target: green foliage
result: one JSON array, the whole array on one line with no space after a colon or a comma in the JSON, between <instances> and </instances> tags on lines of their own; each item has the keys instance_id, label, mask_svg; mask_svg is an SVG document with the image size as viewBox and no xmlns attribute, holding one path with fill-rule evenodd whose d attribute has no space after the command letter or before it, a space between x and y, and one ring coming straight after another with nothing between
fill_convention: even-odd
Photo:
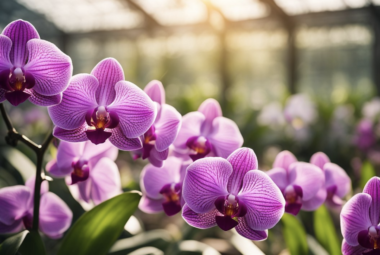
<instances>
[{"instance_id":1,"label":"green foliage","mask_svg":"<svg viewBox=\"0 0 380 255\"><path fill-rule=\"evenodd\" d=\"M19 252L23 255L46 255L45 247L40 235L39 235L38 231L32 231L27 234L27 235L19 250Z\"/></svg>"},{"instance_id":2,"label":"green foliage","mask_svg":"<svg viewBox=\"0 0 380 255\"><path fill-rule=\"evenodd\" d=\"M315 234L318 241L329 253L331 255L336 255L334 254L341 255L341 243L338 238L333 222L330 216L329 212L323 204L319 209L314 212L314 224Z\"/></svg>"},{"instance_id":3,"label":"green foliage","mask_svg":"<svg viewBox=\"0 0 380 255\"><path fill-rule=\"evenodd\" d=\"M361 171L360 188L361 186L362 190L368 181L370 179L374 176L376 175L375 169L369 161L365 161L362 166Z\"/></svg>"},{"instance_id":4,"label":"green foliage","mask_svg":"<svg viewBox=\"0 0 380 255\"><path fill-rule=\"evenodd\" d=\"M124 226L130 217L136 210L141 197L140 193L134 192L128 192L117 196L98 205L91 210L82 215L69 231L65 237L61 246L58 252L58 255L66 255L70 254L83 255L91 255L96 254L98 255L107 254L111 247L123 231Z\"/></svg>"},{"instance_id":5,"label":"green foliage","mask_svg":"<svg viewBox=\"0 0 380 255\"><path fill-rule=\"evenodd\" d=\"M14 255L19 249L19 248L24 240L26 235L28 234L28 231L26 230L19 233L8 238L1 244L0 249L0 255Z\"/></svg>"},{"instance_id":6,"label":"green foliage","mask_svg":"<svg viewBox=\"0 0 380 255\"><path fill-rule=\"evenodd\" d=\"M291 255L303 255L308 254L308 246L306 237L306 233L302 225L297 218L290 214L285 213L282 218L281 220L283 224L283 234L286 244L287 247Z\"/></svg>"}]
</instances>

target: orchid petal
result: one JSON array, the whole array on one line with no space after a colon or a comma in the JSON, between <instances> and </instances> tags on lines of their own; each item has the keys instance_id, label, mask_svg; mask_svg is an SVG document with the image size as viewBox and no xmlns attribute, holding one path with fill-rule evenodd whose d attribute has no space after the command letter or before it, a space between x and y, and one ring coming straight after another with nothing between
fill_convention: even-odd
<instances>
[{"instance_id":1,"label":"orchid petal","mask_svg":"<svg viewBox=\"0 0 380 255\"><path fill-rule=\"evenodd\" d=\"M152 81L148 83L146 87L144 89L145 93L155 102L156 102L160 105L164 105L165 103L165 91L163 86L161 82L157 80L152 80Z\"/></svg>"},{"instance_id":2,"label":"orchid petal","mask_svg":"<svg viewBox=\"0 0 380 255\"><path fill-rule=\"evenodd\" d=\"M309 211L313 211L320 207L325 201L327 196L327 192L325 188L321 187L319 190L316 194L315 196L308 200L302 202L302 210Z\"/></svg>"},{"instance_id":3,"label":"orchid petal","mask_svg":"<svg viewBox=\"0 0 380 255\"><path fill-rule=\"evenodd\" d=\"M35 175L33 175L26 181L25 186L29 188L31 193L31 197L35 196L34 195L35 183ZM49 190L49 185L48 181L42 181L40 189L40 193L41 195L48 192Z\"/></svg>"},{"instance_id":4,"label":"orchid petal","mask_svg":"<svg viewBox=\"0 0 380 255\"><path fill-rule=\"evenodd\" d=\"M276 157L276 158L273 164L273 168L282 168L288 171L291 164L298 161L297 160L296 157L290 152L285 150L285 151L280 152Z\"/></svg>"},{"instance_id":5,"label":"orchid petal","mask_svg":"<svg viewBox=\"0 0 380 255\"><path fill-rule=\"evenodd\" d=\"M69 130L67 130L63 129L56 126L53 130L53 134L55 137L60 139L64 141L73 142L80 142L87 141L88 139L86 133L85 133L87 129L87 125L88 124L84 123L79 127L75 129Z\"/></svg>"},{"instance_id":6,"label":"orchid petal","mask_svg":"<svg viewBox=\"0 0 380 255\"><path fill-rule=\"evenodd\" d=\"M20 219L15 221L11 224L9 225L3 224L5 223L0 222L0 234L10 234L20 232L23 228L24 227L22 219Z\"/></svg>"},{"instance_id":7,"label":"orchid petal","mask_svg":"<svg viewBox=\"0 0 380 255\"><path fill-rule=\"evenodd\" d=\"M48 96L42 95L38 93L33 89L26 89L24 90L27 94L28 92L31 96L28 98L30 102L36 105L41 106L53 106L58 104L62 101L63 95L62 93L56 94L58 95Z\"/></svg>"},{"instance_id":8,"label":"orchid petal","mask_svg":"<svg viewBox=\"0 0 380 255\"><path fill-rule=\"evenodd\" d=\"M190 137L198 136L201 135L200 131L202 123L203 123L205 119L204 115L198 112L190 112L182 117L182 124L179 132L176 139L173 144L177 148L182 149L186 149L187 147L186 143Z\"/></svg>"},{"instance_id":9,"label":"orchid petal","mask_svg":"<svg viewBox=\"0 0 380 255\"><path fill-rule=\"evenodd\" d=\"M238 233L244 237L255 241L262 241L267 239L268 235L268 230L254 230L251 228L249 226L246 221L244 217L240 217L242 218L238 218L239 223L235 228Z\"/></svg>"},{"instance_id":10,"label":"orchid petal","mask_svg":"<svg viewBox=\"0 0 380 255\"><path fill-rule=\"evenodd\" d=\"M28 203L31 198L31 192L29 188L21 185L7 187L0 189L0 222L9 225L14 224L15 221L20 219L27 213L28 207Z\"/></svg>"},{"instance_id":11,"label":"orchid petal","mask_svg":"<svg viewBox=\"0 0 380 255\"><path fill-rule=\"evenodd\" d=\"M182 216L185 221L191 226L196 227L194 228L205 229L210 228L216 226L216 222L215 218L218 214L218 211L215 209L205 213L196 213L195 211L191 210L189 206L185 204L182 209Z\"/></svg>"},{"instance_id":12,"label":"orchid petal","mask_svg":"<svg viewBox=\"0 0 380 255\"><path fill-rule=\"evenodd\" d=\"M123 133L120 127L115 127L117 128L111 129L112 134L109 140L112 144L121 150L129 151L138 150L142 148L143 146L142 142L140 138L127 138Z\"/></svg>"},{"instance_id":13,"label":"orchid petal","mask_svg":"<svg viewBox=\"0 0 380 255\"><path fill-rule=\"evenodd\" d=\"M54 177L64 177L70 174L72 170L73 170L71 166L66 168L60 168L57 163L56 159L54 159L49 162L48 162L46 166L46 170Z\"/></svg>"},{"instance_id":14,"label":"orchid petal","mask_svg":"<svg viewBox=\"0 0 380 255\"><path fill-rule=\"evenodd\" d=\"M330 160L328 156L324 153L322 152L318 152L314 154L313 155L310 160L310 163L319 167L322 169L323 169L325 164L330 162Z\"/></svg>"},{"instance_id":15,"label":"orchid petal","mask_svg":"<svg viewBox=\"0 0 380 255\"><path fill-rule=\"evenodd\" d=\"M139 209L144 212L149 214L162 212L163 210L163 208L162 203L164 202L164 198L158 199L153 199L147 196L143 195L140 201L139 205Z\"/></svg>"},{"instance_id":16,"label":"orchid petal","mask_svg":"<svg viewBox=\"0 0 380 255\"><path fill-rule=\"evenodd\" d=\"M289 184L287 171L283 168L279 167L275 168L274 168L266 172L267 174L274 182L280 189L283 192L285 189Z\"/></svg>"},{"instance_id":17,"label":"orchid petal","mask_svg":"<svg viewBox=\"0 0 380 255\"><path fill-rule=\"evenodd\" d=\"M118 150L111 142L107 140L102 144L96 145L90 142L86 142L84 145L83 151L82 158L90 161L95 165L101 158L105 157L109 158L114 161L115 160L116 160L118 154Z\"/></svg>"},{"instance_id":18,"label":"orchid petal","mask_svg":"<svg viewBox=\"0 0 380 255\"><path fill-rule=\"evenodd\" d=\"M212 131L212 127L213 121L215 118L220 117L222 116L222 112L219 102L212 98L208 98L210 99L206 99L200 106L199 105L198 112L200 112L205 116L205 120L201 128L201 131L203 135L207 135Z\"/></svg>"},{"instance_id":19,"label":"orchid petal","mask_svg":"<svg viewBox=\"0 0 380 255\"><path fill-rule=\"evenodd\" d=\"M324 166L325 176L326 180L325 181L325 187L329 187L335 185L337 186L336 195L341 198L348 194L348 193L351 189L351 180L345 171L339 166L333 163L326 163Z\"/></svg>"},{"instance_id":20,"label":"orchid petal","mask_svg":"<svg viewBox=\"0 0 380 255\"><path fill-rule=\"evenodd\" d=\"M9 55L12 47L12 43L11 39L4 35L0 34L0 73L4 71L6 71L4 76L4 80L3 78L0 78L0 84L4 82L9 78L10 70L12 68L12 64L10 61Z\"/></svg>"},{"instance_id":21,"label":"orchid petal","mask_svg":"<svg viewBox=\"0 0 380 255\"><path fill-rule=\"evenodd\" d=\"M360 245L354 246L349 245L345 240L343 240L342 245L342 254L345 255L352 255L367 254L365 253L371 250L364 248L361 246Z\"/></svg>"},{"instance_id":22,"label":"orchid petal","mask_svg":"<svg viewBox=\"0 0 380 255\"><path fill-rule=\"evenodd\" d=\"M83 153L83 152L86 142L82 142L74 143L71 142L61 141L58 148L57 157L57 164L59 168L64 169L72 168L72 164L74 160L80 158L80 157Z\"/></svg>"},{"instance_id":23,"label":"orchid petal","mask_svg":"<svg viewBox=\"0 0 380 255\"><path fill-rule=\"evenodd\" d=\"M367 183L364 188L362 192L369 194L372 198L371 205L369 209L369 214L372 224L372 225L376 226L379 224L380 218L380 178L378 177L372 177Z\"/></svg>"},{"instance_id":24,"label":"orchid petal","mask_svg":"<svg viewBox=\"0 0 380 255\"><path fill-rule=\"evenodd\" d=\"M92 183L91 179L88 179L82 182L79 182L74 185L70 185L70 187L77 187L78 195L78 199L80 199L87 203L90 203L91 199L91 195Z\"/></svg>"}]
</instances>

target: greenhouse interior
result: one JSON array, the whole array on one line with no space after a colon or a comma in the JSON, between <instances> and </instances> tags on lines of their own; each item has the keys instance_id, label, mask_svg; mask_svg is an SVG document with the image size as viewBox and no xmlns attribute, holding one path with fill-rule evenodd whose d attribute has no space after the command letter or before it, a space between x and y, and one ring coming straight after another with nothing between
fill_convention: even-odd
<instances>
[{"instance_id":1,"label":"greenhouse interior","mask_svg":"<svg viewBox=\"0 0 380 255\"><path fill-rule=\"evenodd\" d=\"M380 0L0 0L0 111L0 255L66 255L70 254L151 255L201 254L206 255L291 255L380 254L380 173Z\"/></svg>"}]
</instances>

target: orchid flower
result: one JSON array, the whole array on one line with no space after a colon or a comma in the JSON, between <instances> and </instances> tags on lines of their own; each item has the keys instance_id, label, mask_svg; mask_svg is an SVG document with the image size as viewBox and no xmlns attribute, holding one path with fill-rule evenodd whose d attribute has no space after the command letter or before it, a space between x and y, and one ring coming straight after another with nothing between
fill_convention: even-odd
<instances>
[{"instance_id":1,"label":"orchid flower","mask_svg":"<svg viewBox=\"0 0 380 255\"><path fill-rule=\"evenodd\" d=\"M100 203L112 197L121 193L121 183L118 168L114 161L117 157L119 151L108 141L99 145L95 145L89 141L77 143L72 143L61 141L57 154L57 158L49 162L46 167L48 172L55 177L67 177L66 181L69 185L70 190L76 199L90 204L92 200L95 205Z\"/></svg>"},{"instance_id":2,"label":"orchid flower","mask_svg":"<svg viewBox=\"0 0 380 255\"><path fill-rule=\"evenodd\" d=\"M325 183L313 198L303 203L303 209L305 210L312 211L316 209L325 202L327 206L334 207L340 207L343 203L342 198L346 196L351 189L351 180L345 171L339 166L333 163L330 163L330 160L327 155L321 152L316 152L311 158L310 163L317 166L324 172L325 178Z\"/></svg>"},{"instance_id":3,"label":"orchid flower","mask_svg":"<svg viewBox=\"0 0 380 255\"><path fill-rule=\"evenodd\" d=\"M268 233L267 229L274 227L283 215L285 202L281 192L275 184L264 172L257 170L258 164L255 153L250 148L240 148L234 152L226 159L218 157L210 157L197 160L189 166L184 180L182 194L186 203L183 208L182 215L185 221L189 224L194 227L203 229L218 226L225 231L235 228L240 235L252 240L263 240L267 238Z\"/></svg>"},{"instance_id":4,"label":"orchid flower","mask_svg":"<svg viewBox=\"0 0 380 255\"><path fill-rule=\"evenodd\" d=\"M288 98L284 111L284 115L286 120L291 123L294 128L298 130L315 122L317 116L317 112L315 104L313 103L307 95L303 94L297 94Z\"/></svg>"},{"instance_id":5,"label":"orchid flower","mask_svg":"<svg viewBox=\"0 0 380 255\"><path fill-rule=\"evenodd\" d=\"M143 144L143 148L132 152L134 159L140 158L144 159L148 158L149 162L156 167L161 167L163 163L162 162L167 159L169 152L169 146L173 143L176 138L181 125L181 119L182 117L175 108L169 105L165 104L165 91L161 82L154 80L147 85L144 90L147 94L156 104L158 109L157 116L153 124L141 138Z\"/></svg>"},{"instance_id":6,"label":"orchid flower","mask_svg":"<svg viewBox=\"0 0 380 255\"><path fill-rule=\"evenodd\" d=\"M344 238L342 248L343 255L380 254L380 229L379 225L380 221L380 178L374 177L369 180L364 188L363 192L355 195L343 206L340 217L342 234Z\"/></svg>"},{"instance_id":7,"label":"orchid flower","mask_svg":"<svg viewBox=\"0 0 380 255\"><path fill-rule=\"evenodd\" d=\"M104 143L107 139L118 148L122 150L136 150L142 148L142 142L140 138L152 125L156 115L156 107L150 98L139 88L135 85L124 80L124 73L119 63L113 58L103 59L93 70L91 74L79 74L74 76L71 80L68 89L64 92L61 104L48 108L49 114L55 126L53 134L58 138L70 142L79 142L89 140L95 144Z\"/></svg>"},{"instance_id":8,"label":"orchid flower","mask_svg":"<svg viewBox=\"0 0 380 255\"><path fill-rule=\"evenodd\" d=\"M294 155L288 151L283 151L278 154L273 165L273 169L269 170L267 173L277 186L279 187L285 198L286 203L285 208L285 212L295 215L297 215L301 209L308 211L311 210L315 210L316 205L311 203L309 200L313 199L317 192L322 188L325 183L325 177L323 171L318 167L312 164L303 162L298 162ZM324 199L318 206L318 207L323 203Z\"/></svg>"},{"instance_id":9,"label":"orchid flower","mask_svg":"<svg viewBox=\"0 0 380 255\"><path fill-rule=\"evenodd\" d=\"M15 233L25 229L31 229L33 222L33 201L35 177L32 177L27 181L25 186L19 185L4 188L0 189L0 234ZM63 234L70 226L72 219L72 213L68 206L55 194L48 191L48 184L46 181L42 183L41 190L39 224L39 230L49 237L53 239L61 238Z\"/></svg>"},{"instance_id":10,"label":"orchid flower","mask_svg":"<svg viewBox=\"0 0 380 255\"><path fill-rule=\"evenodd\" d=\"M0 103L7 99L12 105L16 106L28 99L34 104L42 106L48 106L55 105L61 102L62 98L62 93L67 87L72 74L72 66L70 57L61 52L54 44L40 39L39 34L32 24L26 21L20 20L16 20L6 26L0 36Z\"/></svg>"},{"instance_id":11,"label":"orchid flower","mask_svg":"<svg viewBox=\"0 0 380 255\"><path fill-rule=\"evenodd\" d=\"M202 103L197 111L186 114L182 119L182 125L176 140L174 141L175 150L181 154L191 158L193 161L208 156L214 156L226 158L234 151L242 146L243 142L243 138L235 122L222 116L222 112L219 103L213 99L207 99Z\"/></svg>"},{"instance_id":12,"label":"orchid flower","mask_svg":"<svg viewBox=\"0 0 380 255\"><path fill-rule=\"evenodd\" d=\"M368 119L362 119L357 126L356 130L355 143L358 148L365 151L371 148L376 142L376 138L375 131L373 125L374 125L372 121Z\"/></svg>"},{"instance_id":13,"label":"orchid flower","mask_svg":"<svg viewBox=\"0 0 380 255\"><path fill-rule=\"evenodd\" d=\"M147 213L156 213L164 211L169 216L174 215L181 211L184 202L181 195L182 189L182 183L186 170L187 165L182 164L182 161L174 157L169 157L163 164L162 168L159 168L149 164L145 166L141 174L141 179L140 184L143 194L142 198L139 205L139 209Z\"/></svg>"}]
</instances>

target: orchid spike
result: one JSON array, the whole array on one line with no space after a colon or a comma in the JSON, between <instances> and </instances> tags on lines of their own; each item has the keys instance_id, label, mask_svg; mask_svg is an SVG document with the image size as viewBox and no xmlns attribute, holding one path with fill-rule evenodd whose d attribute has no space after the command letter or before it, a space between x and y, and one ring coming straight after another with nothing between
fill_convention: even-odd
<instances>
[{"instance_id":1,"label":"orchid spike","mask_svg":"<svg viewBox=\"0 0 380 255\"><path fill-rule=\"evenodd\" d=\"M121 193L121 183L118 168L114 161L117 157L119 151L108 141L99 145L95 145L89 141L77 143L72 143L61 141L57 154L57 158L49 162L46 167L48 172L55 177L66 177L66 181L74 197L81 202L85 202L90 207L92 203L96 205L112 197Z\"/></svg>"},{"instance_id":2,"label":"orchid spike","mask_svg":"<svg viewBox=\"0 0 380 255\"><path fill-rule=\"evenodd\" d=\"M379 254L380 250L380 229L379 225L380 221L380 178L374 177L369 180L364 188L363 192L355 195L343 206L340 217L341 223L341 229L343 237L342 251L343 255L356 255Z\"/></svg>"},{"instance_id":3,"label":"orchid spike","mask_svg":"<svg viewBox=\"0 0 380 255\"><path fill-rule=\"evenodd\" d=\"M165 104L165 91L161 82L153 80L146 86L144 90L147 94L156 104L158 109L157 116L153 124L144 135L141 136L143 148L132 152L133 158L136 159L141 157L143 159L148 159L153 166L160 167L162 166L164 160L168 159L169 151L169 146L173 143L176 138L181 125L181 121L182 117L175 108L169 105Z\"/></svg>"},{"instance_id":4,"label":"orchid spike","mask_svg":"<svg viewBox=\"0 0 380 255\"><path fill-rule=\"evenodd\" d=\"M8 187L0 189L0 234L15 233L25 229L31 229L33 221L33 200L35 177L32 177L27 181L26 186L20 185ZM69 228L72 220L72 213L68 206L56 195L54 193L48 192L48 183L43 181L41 189L40 211L39 220L39 228L44 234L53 239L57 239L62 237L64 232Z\"/></svg>"},{"instance_id":5,"label":"orchid spike","mask_svg":"<svg viewBox=\"0 0 380 255\"><path fill-rule=\"evenodd\" d=\"M285 212L295 215L297 215L301 209L306 210L311 210L305 204L314 197L324 184L325 182L325 177L323 171L318 167L312 164L297 161L296 157L290 151L283 151L278 154L273 165L273 169L269 170L267 173L282 192L286 202L285 208ZM318 206L318 207L323 203L324 199Z\"/></svg>"},{"instance_id":6,"label":"orchid spike","mask_svg":"<svg viewBox=\"0 0 380 255\"><path fill-rule=\"evenodd\" d=\"M57 48L54 44L40 39L39 34L32 24L23 20L16 20L6 26L0 35L0 103L7 99L12 105L16 106L28 99L34 104L41 106L49 106L59 104L62 99L62 93L67 87L72 74L72 68L71 59Z\"/></svg>"},{"instance_id":7,"label":"orchid spike","mask_svg":"<svg viewBox=\"0 0 380 255\"><path fill-rule=\"evenodd\" d=\"M49 114L55 126L53 135L58 138L70 142L79 142L89 140L95 144L104 143L108 138L113 145L122 150L136 150L142 148L142 142L140 138L151 126L156 116L156 107L152 100L139 88L135 85L124 80L124 73L119 63L114 58L108 58L103 60L93 69L91 74L83 74L75 75L71 80L68 89L64 92L61 104L48 108Z\"/></svg>"},{"instance_id":8,"label":"orchid spike","mask_svg":"<svg viewBox=\"0 0 380 255\"><path fill-rule=\"evenodd\" d=\"M268 233L268 229L273 227L278 223L284 212L285 201L279 189L275 184L264 172L257 170L258 164L255 153L250 148L240 148L234 152L226 159L218 157L211 157L197 160L189 166L183 184L183 189L182 194L186 203L183 208L182 215L185 221L192 226L203 229L218 226L225 231L235 228L240 235L252 240L263 240L267 238Z\"/></svg>"},{"instance_id":9,"label":"orchid spike","mask_svg":"<svg viewBox=\"0 0 380 255\"><path fill-rule=\"evenodd\" d=\"M208 99L202 103L197 111L186 114L182 119L182 125L174 144L176 152L188 158L190 157L193 161L208 156L214 156L226 158L234 151L242 146L243 142L243 138L235 122L222 116L222 111L218 102L213 99Z\"/></svg>"}]
</instances>

